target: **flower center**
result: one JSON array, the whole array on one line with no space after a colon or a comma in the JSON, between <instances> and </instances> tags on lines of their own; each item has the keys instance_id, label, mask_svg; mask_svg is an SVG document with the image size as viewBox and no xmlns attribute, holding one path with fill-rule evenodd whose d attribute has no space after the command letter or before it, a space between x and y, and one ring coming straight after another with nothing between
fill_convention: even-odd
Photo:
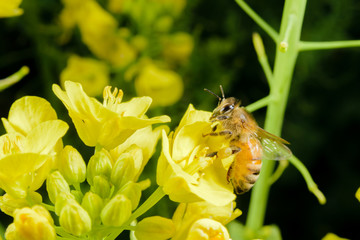
<instances>
[{"instance_id":1,"label":"flower center","mask_svg":"<svg viewBox=\"0 0 360 240\"><path fill-rule=\"evenodd\" d=\"M185 171L196 178L198 182L200 178L202 176L203 170L209 166L213 163L213 158L207 157L206 154L208 150L208 147L204 147L199 145L194 149L189 158L185 166L184 167L184 171Z\"/></svg>"},{"instance_id":2,"label":"flower center","mask_svg":"<svg viewBox=\"0 0 360 240\"><path fill-rule=\"evenodd\" d=\"M13 137L11 137L8 135L6 135L4 140L2 150L3 154L8 155L6 154L11 154L15 153L22 152L22 148L23 148L21 141L21 137L17 135Z\"/></svg>"},{"instance_id":3,"label":"flower center","mask_svg":"<svg viewBox=\"0 0 360 240\"><path fill-rule=\"evenodd\" d=\"M123 92L121 89L119 90L115 87L113 91L111 91L111 86L107 86L104 88L103 95L103 106L104 106L110 110L117 112L117 109L122 100L123 96Z\"/></svg>"}]
</instances>

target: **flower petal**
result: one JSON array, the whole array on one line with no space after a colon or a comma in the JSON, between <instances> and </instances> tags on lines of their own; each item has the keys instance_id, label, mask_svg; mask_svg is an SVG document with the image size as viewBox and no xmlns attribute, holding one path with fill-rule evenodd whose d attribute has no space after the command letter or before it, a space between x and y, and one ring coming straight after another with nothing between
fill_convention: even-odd
<instances>
[{"instance_id":1,"label":"flower petal","mask_svg":"<svg viewBox=\"0 0 360 240\"><path fill-rule=\"evenodd\" d=\"M37 153L46 154L50 153L53 149L58 141L63 137L68 129L68 125L64 121L58 120L51 120L39 124L31 130L26 138L27 142L26 146L24 150L26 152L33 152Z\"/></svg>"},{"instance_id":2,"label":"flower petal","mask_svg":"<svg viewBox=\"0 0 360 240\"><path fill-rule=\"evenodd\" d=\"M55 111L52 107L49 102L42 98L33 96L26 96L15 101L10 108L8 120L1 118L8 133L9 132L13 132L15 131L25 135L40 123L50 120L54 120L58 118Z\"/></svg>"}]
</instances>

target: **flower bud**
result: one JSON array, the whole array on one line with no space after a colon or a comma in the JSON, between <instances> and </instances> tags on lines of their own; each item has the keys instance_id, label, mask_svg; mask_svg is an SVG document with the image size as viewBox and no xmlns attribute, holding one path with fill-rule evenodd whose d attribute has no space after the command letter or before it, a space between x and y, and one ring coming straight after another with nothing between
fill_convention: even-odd
<instances>
[{"instance_id":1,"label":"flower bud","mask_svg":"<svg viewBox=\"0 0 360 240\"><path fill-rule=\"evenodd\" d=\"M112 170L111 175L111 181L115 186L118 190L119 189L128 182L130 181L134 181L134 177L136 176L135 166L135 162L134 155L133 155L129 153L123 153L117 160ZM141 152L141 149L138 150Z\"/></svg>"},{"instance_id":2,"label":"flower bud","mask_svg":"<svg viewBox=\"0 0 360 240\"><path fill-rule=\"evenodd\" d=\"M46 181L46 187L49 197L50 201L55 204L57 196L62 192L69 193L70 193L70 188L68 184L62 175L59 171L53 171L48 177Z\"/></svg>"},{"instance_id":3,"label":"flower bud","mask_svg":"<svg viewBox=\"0 0 360 240\"><path fill-rule=\"evenodd\" d=\"M132 208L132 210L136 209L140 201L142 191L141 186L140 184L132 182L129 182L121 188L118 193L118 194L122 194L126 196L131 202Z\"/></svg>"},{"instance_id":4,"label":"flower bud","mask_svg":"<svg viewBox=\"0 0 360 240\"><path fill-rule=\"evenodd\" d=\"M110 178L112 166L110 154L104 149L102 149L102 150L95 153L90 159L88 163L87 170L87 180L90 185L93 185L93 180L95 176L105 176L106 178Z\"/></svg>"},{"instance_id":5,"label":"flower bud","mask_svg":"<svg viewBox=\"0 0 360 240\"><path fill-rule=\"evenodd\" d=\"M193 38L190 34L183 32L179 32L165 38L164 41L164 49L163 54L165 59L170 62L175 63L185 63L189 58L193 50L194 46L194 42Z\"/></svg>"},{"instance_id":6,"label":"flower bud","mask_svg":"<svg viewBox=\"0 0 360 240\"><path fill-rule=\"evenodd\" d=\"M109 182L105 177L101 176L95 176L93 179L93 185L90 187L91 191L92 191L97 194L102 198L108 198L110 194L111 190L111 186Z\"/></svg>"},{"instance_id":7,"label":"flower bud","mask_svg":"<svg viewBox=\"0 0 360 240\"><path fill-rule=\"evenodd\" d=\"M64 147L64 148L60 153L58 157L57 161L58 168L60 172L69 184L78 183L80 183L84 181L86 176L86 165L82 157L78 151L76 149L69 145L68 145Z\"/></svg>"},{"instance_id":8,"label":"flower bud","mask_svg":"<svg viewBox=\"0 0 360 240\"><path fill-rule=\"evenodd\" d=\"M82 200L81 206L87 211L91 218L94 224L100 222L100 214L102 209L104 205L103 199L98 195L90 191L84 195L84 196Z\"/></svg>"},{"instance_id":9,"label":"flower bud","mask_svg":"<svg viewBox=\"0 0 360 240\"><path fill-rule=\"evenodd\" d=\"M131 202L127 197L121 194L117 194L105 205L101 212L101 219L104 225L109 226L119 227L120 226L128 220L131 214L131 208L132 210Z\"/></svg>"},{"instance_id":10,"label":"flower bud","mask_svg":"<svg viewBox=\"0 0 360 240\"><path fill-rule=\"evenodd\" d=\"M60 192L57 197L56 199L55 208L55 214L59 216L64 206L68 204L76 202L75 197L75 196L70 193L66 192Z\"/></svg>"},{"instance_id":11,"label":"flower bud","mask_svg":"<svg viewBox=\"0 0 360 240\"><path fill-rule=\"evenodd\" d=\"M230 236L227 230L221 223L211 219L207 218L202 218L204 219L200 219L193 223L190 229L187 237L186 240L205 240L210 239L229 240Z\"/></svg>"},{"instance_id":12,"label":"flower bud","mask_svg":"<svg viewBox=\"0 0 360 240\"><path fill-rule=\"evenodd\" d=\"M16 198L11 195L7 193L2 196L0 196L0 207L1 211L2 211L8 215L13 216L15 209L26 207L29 207L29 204L27 200L23 198ZM32 203L36 204L40 204L42 201L42 197L39 193L35 192L29 192L27 197L31 199Z\"/></svg>"},{"instance_id":13,"label":"flower bud","mask_svg":"<svg viewBox=\"0 0 360 240\"><path fill-rule=\"evenodd\" d=\"M138 76L135 81L135 88L138 96L150 96L153 100L151 107L160 106L168 106L173 104L178 101L181 97L183 93L183 81L181 76L175 72L171 70L161 69L153 64L149 64L143 68Z\"/></svg>"},{"instance_id":14,"label":"flower bud","mask_svg":"<svg viewBox=\"0 0 360 240\"><path fill-rule=\"evenodd\" d=\"M86 210L81 207L75 200L74 202L67 204L62 208L59 219L60 224L64 229L67 232L72 234L76 236L79 236L88 232L91 230L91 219L89 215Z\"/></svg>"},{"instance_id":15,"label":"flower bud","mask_svg":"<svg viewBox=\"0 0 360 240\"><path fill-rule=\"evenodd\" d=\"M43 207L39 205L35 205L34 207L30 208L26 207L21 209L14 210L14 223L9 225L8 229L6 230L5 237L10 240L13 239L39 240L56 239L56 234L53 223L53 219L51 217L49 212Z\"/></svg>"},{"instance_id":16,"label":"flower bud","mask_svg":"<svg viewBox=\"0 0 360 240\"><path fill-rule=\"evenodd\" d=\"M140 240L150 240L154 239L161 240L165 240L173 237L175 233L175 226L172 220L158 216L154 216L146 218L145 218L139 222L136 226L135 233L136 238Z\"/></svg>"}]
</instances>

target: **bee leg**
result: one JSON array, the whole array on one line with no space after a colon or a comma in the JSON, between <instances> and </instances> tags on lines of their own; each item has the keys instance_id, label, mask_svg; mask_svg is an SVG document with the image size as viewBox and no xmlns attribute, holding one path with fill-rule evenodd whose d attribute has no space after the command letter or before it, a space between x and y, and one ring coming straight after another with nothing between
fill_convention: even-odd
<instances>
[{"instance_id":1,"label":"bee leg","mask_svg":"<svg viewBox=\"0 0 360 240\"><path fill-rule=\"evenodd\" d=\"M219 115L221 116L217 116L216 118L211 120L211 122L220 121L221 121L225 120L229 118L229 116L223 115Z\"/></svg>"},{"instance_id":2,"label":"bee leg","mask_svg":"<svg viewBox=\"0 0 360 240\"><path fill-rule=\"evenodd\" d=\"M214 152L206 154L206 157L212 157L217 156L217 153L219 152Z\"/></svg>"},{"instance_id":3,"label":"bee leg","mask_svg":"<svg viewBox=\"0 0 360 240\"><path fill-rule=\"evenodd\" d=\"M208 136L225 136L226 134L226 138L227 138L231 137L232 133L232 132L228 130L224 130L224 131L217 132L213 132L205 134L202 134L203 137Z\"/></svg>"},{"instance_id":4,"label":"bee leg","mask_svg":"<svg viewBox=\"0 0 360 240\"><path fill-rule=\"evenodd\" d=\"M236 154L236 153L240 152L241 148L237 146L233 145L231 146L230 147L232 151L232 154Z\"/></svg>"}]
</instances>

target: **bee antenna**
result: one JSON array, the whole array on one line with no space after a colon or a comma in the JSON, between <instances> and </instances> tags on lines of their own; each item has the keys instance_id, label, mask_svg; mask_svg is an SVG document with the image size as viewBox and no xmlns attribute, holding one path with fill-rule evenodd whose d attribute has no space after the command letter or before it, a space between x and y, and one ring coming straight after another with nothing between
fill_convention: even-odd
<instances>
[{"instance_id":1,"label":"bee antenna","mask_svg":"<svg viewBox=\"0 0 360 240\"><path fill-rule=\"evenodd\" d=\"M222 98L225 99L225 96L222 85L220 85L220 89L222 94Z\"/></svg>"},{"instance_id":2,"label":"bee antenna","mask_svg":"<svg viewBox=\"0 0 360 240\"><path fill-rule=\"evenodd\" d=\"M216 94L210 90L206 88L204 88L204 92L205 91L211 94L219 99L220 102L222 100L221 97L220 97Z\"/></svg>"}]
</instances>

